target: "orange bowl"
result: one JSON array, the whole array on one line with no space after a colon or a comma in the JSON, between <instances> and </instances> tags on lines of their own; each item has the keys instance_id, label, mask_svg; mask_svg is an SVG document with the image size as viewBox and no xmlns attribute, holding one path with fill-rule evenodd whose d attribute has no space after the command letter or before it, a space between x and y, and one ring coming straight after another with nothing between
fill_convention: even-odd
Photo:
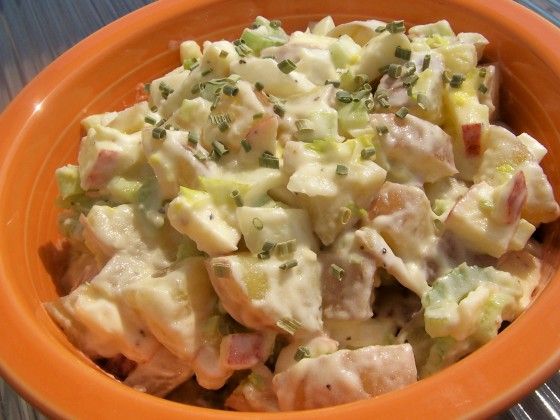
<instances>
[{"instance_id":1,"label":"orange bowl","mask_svg":"<svg viewBox=\"0 0 560 420\"><path fill-rule=\"evenodd\" d=\"M79 121L88 114L123 108L135 100L138 84L155 78L176 66L180 40L234 39L258 14L281 19L287 31L305 28L308 22L330 13L337 22L374 17L387 20L402 18L409 23L423 23L446 18L457 31L481 32L492 42L485 55L488 60L499 62L503 71L502 108L504 120L517 132L526 131L542 141L550 152L542 164L559 197L560 179L560 31L535 14L508 0L379 0L373 1L345 0L270 1L254 0L172 0L153 3L119 20L86 39L55 61L21 92L0 117L4 140L0 144L0 331L0 372L20 393L51 417L177 418L186 416L221 419L242 418L279 418L287 414L254 414L226 412L188 406L142 394L111 379L74 348L50 319L41 303L57 297L49 272L58 268L52 256L53 243L57 241L54 169L76 159L80 133ZM545 275L549 282L532 306L492 342L446 370L406 388L373 399L319 410L290 413L291 418L319 418L414 417L429 418L466 416L486 417L507 407L541 383L560 366L560 310L556 309L560 298L559 247L560 221L543 228Z\"/></svg>"}]
</instances>

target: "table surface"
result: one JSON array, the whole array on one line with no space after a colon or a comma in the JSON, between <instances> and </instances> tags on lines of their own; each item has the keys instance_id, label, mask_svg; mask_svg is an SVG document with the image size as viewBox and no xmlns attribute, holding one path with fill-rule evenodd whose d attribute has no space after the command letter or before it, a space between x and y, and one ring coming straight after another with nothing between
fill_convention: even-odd
<instances>
[{"instance_id":1,"label":"table surface","mask_svg":"<svg viewBox=\"0 0 560 420\"><path fill-rule=\"evenodd\" d=\"M16 96L23 86L55 58L85 37L110 22L152 1L150 0L0 0L0 112L4 109L11 99ZM560 374L557 373L538 389L497 417L501 419L560 419ZM44 417L21 398L0 377L0 419L43 419ZM516 0L520 3L542 15L560 27L560 0Z\"/></svg>"}]
</instances>

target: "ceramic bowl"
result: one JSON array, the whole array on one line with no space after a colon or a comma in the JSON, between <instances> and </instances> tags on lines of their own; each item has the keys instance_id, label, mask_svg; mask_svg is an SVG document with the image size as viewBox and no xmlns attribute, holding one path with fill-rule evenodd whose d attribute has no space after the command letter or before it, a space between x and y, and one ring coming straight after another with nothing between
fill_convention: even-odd
<instances>
[{"instance_id":1,"label":"ceramic bowl","mask_svg":"<svg viewBox=\"0 0 560 420\"><path fill-rule=\"evenodd\" d=\"M26 398L49 416L72 418L180 418L191 417L225 419L252 417L244 414L186 406L139 393L108 377L70 344L46 313L41 303L56 298L56 291L50 276L60 265L53 254L53 245L58 239L54 169L76 159L80 133L79 121L88 114L121 109L135 101L139 84L157 77L177 65L179 42L186 39L204 40L233 39L258 15L281 19L287 31L306 28L307 23L330 13L338 23L356 19L377 18L383 20L404 19L409 25L447 18L456 31L482 32L490 41L485 60L498 62L503 70L502 117L516 132L526 131L542 141L550 151L542 164L559 197L560 182L560 31L533 13L509 0L373 0L314 0L298 1L246 0L173 0L155 2L105 27L64 54L32 81L0 116L0 178L0 373ZM406 388L373 399L320 410L290 413L292 419L370 418L488 416L508 407L540 384L560 366L560 326L559 222L546 226L540 234L544 244L544 274L548 284L531 307L493 341L446 370ZM255 414L254 419L284 418L286 414Z\"/></svg>"}]
</instances>

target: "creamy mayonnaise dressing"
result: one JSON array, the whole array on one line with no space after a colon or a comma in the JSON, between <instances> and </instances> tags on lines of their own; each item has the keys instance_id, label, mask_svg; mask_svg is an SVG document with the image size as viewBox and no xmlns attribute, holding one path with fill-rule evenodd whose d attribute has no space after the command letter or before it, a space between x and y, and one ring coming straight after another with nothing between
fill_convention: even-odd
<instances>
[{"instance_id":1,"label":"creamy mayonnaise dressing","mask_svg":"<svg viewBox=\"0 0 560 420\"><path fill-rule=\"evenodd\" d=\"M402 388L459 360L496 336L504 321L511 322L530 304L541 280L538 244L531 237L538 225L556 220L560 210L540 163L547 149L527 133L517 136L499 124L499 64L479 64L489 40L477 33L454 33L447 20L405 29L403 22L357 21L336 25L329 16L303 30L286 35L279 22L260 17L234 41L182 42L179 51L182 65L146 85L146 100L120 111L85 117L77 165L67 165L55 171L59 188L60 228L69 245L67 270L57 284L64 295L45 307L72 343L117 379L138 390L160 396L186 388L190 403L246 411L280 411L318 408L364 399Z\"/></svg>"}]
</instances>

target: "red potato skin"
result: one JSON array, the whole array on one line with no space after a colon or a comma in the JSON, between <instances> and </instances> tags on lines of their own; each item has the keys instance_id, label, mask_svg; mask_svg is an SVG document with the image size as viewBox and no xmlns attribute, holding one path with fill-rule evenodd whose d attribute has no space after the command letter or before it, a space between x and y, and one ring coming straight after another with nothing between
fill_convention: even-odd
<instances>
[{"instance_id":1,"label":"red potato skin","mask_svg":"<svg viewBox=\"0 0 560 420\"><path fill-rule=\"evenodd\" d=\"M520 218L522 210L526 202L528 194L527 190L525 177L523 171L518 171L513 179L513 183L511 191L507 199L505 220L508 225L515 222Z\"/></svg>"},{"instance_id":2,"label":"red potato skin","mask_svg":"<svg viewBox=\"0 0 560 420\"><path fill-rule=\"evenodd\" d=\"M263 131L266 132L275 133L278 127L278 119L274 116L267 116L260 119L257 123L253 124L251 128L245 136L247 141L253 146L254 146L255 141L259 140L260 136L261 136Z\"/></svg>"},{"instance_id":3,"label":"red potato skin","mask_svg":"<svg viewBox=\"0 0 560 420\"><path fill-rule=\"evenodd\" d=\"M465 151L466 156L471 157L477 157L481 155L481 137L482 123L473 123L471 124L466 124L462 125L462 135Z\"/></svg>"},{"instance_id":4,"label":"red potato skin","mask_svg":"<svg viewBox=\"0 0 560 420\"><path fill-rule=\"evenodd\" d=\"M119 152L112 150L101 150L98 155L96 160L87 178L87 182L88 188L101 188L113 177L115 169L117 168L118 162Z\"/></svg>"},{"instance_id":5,"label":"red potato skin","mask_svg":"<svg viewBox=\"0 0 560 420\"><path fill-rule=\"evenodd\" d=\"M239 333L226 336L222 341L220 352L222 359L229 368L236 369L244 369L249 368L262 361L265 356L264 343L264 339L262 335L254 333Z\"/></svg>"}]
</instances>

